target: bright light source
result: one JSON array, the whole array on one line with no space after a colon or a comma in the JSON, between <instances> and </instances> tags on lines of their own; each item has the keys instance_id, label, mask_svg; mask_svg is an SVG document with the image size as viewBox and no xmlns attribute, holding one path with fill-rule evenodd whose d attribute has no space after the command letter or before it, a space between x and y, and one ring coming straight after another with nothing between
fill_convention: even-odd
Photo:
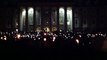
<instances>
[{"instance_id":1,"label":"bright light source","mask_svg":"<svg viewBox=\"0 0 107 60\"><path fill-rule=\"evenodd\" d=\"M26 11L27 10L23 9L22 14L22 16L25 16L26 15Z\"/></svg>"},{"instance_id":2,"label":"bright light source","mask_svg":"<svg viewBox=\"0 0 107 60\"><path fill-rule=\"evenodd\" d=\"M71 39L75 38L73 37L72 35Z\"/></svg>"},{"instance_id":3,"label":"bright light source","mask_svg":"<svg viewBox=\"0 0 107 60\"><path fill-rule=\"evenodd\" d=\"M48 39L45 38L42 40L46 41Z\"/></svg>"},{"instance_id":4,"label":"bright light source","mask_svg":"<svg viewBox=\"0 0 107 60\"><path fill-rule=\"evenodd\" d=\"M34 40L36 40L35 37Z\"/></svg>"},{"instance_id":5,"label":"bright light source","mask_svg":"<svg viewBox=\"0 0 107 60\"><path fill-rule=\"evenodd\" d=\"M79 35L80 38L83 36Z\"/></svg>"},{"instance_id":6,"label":"bright light source","mask_svg":"<svg viewBox=\"0 0 107 60\"><path fill-rule=\"evenodd\" d=\"M48 34L44 33L45 36Z\"/></svg>"},{"instance_id":7,"label":"bright light source","mask_svg":"<svg viewBox=\"0 0 107 60\"><path fill-rule=\"evenodd\" d=\"M27 35L28 38L31 36Z\"/></svg>"},{"instance_id":8,"label":"bright light source","mask_svg":"<svg viewBox=\"0 0 107 60\"><path fill-rule=\"evenodd\" d=\"M98 35L97 33L96 36Z\"/></svg>"},{"instance_id":9,"label":"bright light source","mask_svg":"<svg viewBox=\"0 0 107 60\"><path fill-rule=\"evenodd\" d=\"M57 37L53 37L53 40L52 41L54 42L56 38Z\"/></svg>"},{"instance_id":10,"label":"bright light source","mask_svg":"<svg viewBox=\"0 0 107 60\"><path fill-rule=\"evenodd\" d=\"M76 43L79 44L79 39L76 39Z\"/></svg>"},{"instance_id":11,"label":"bright light source","mask_svg":"<svg viewBox=\"0 0 107 60\"><path fill-rule=\"evenodd\" d=\"M62 30L59 31L62 32Z\"/></svg>"},{"instance_id":12,"label":"bright light source","mask_svg":"<svg viewBox=\"0 0 107 60\"><path fill-rule=\"evenodd\" d=\"M3 39L3 37L0 38L1 39Z\"/></svg>"},{"instance_id":13,"label":"bright light source","mask_svg":"<svg viewBox=\"0 0 107 60\"><path fill-rule=\"evenodd\" d=\"M29 14L33 14L33 10L34 12L33 8L29 8L28 12Z\"/></svg>"},{"instance_id":14,"label":"bright light source","mask_svg":"<svg viewBox=\"0 0 107 60\"><path fill-rule=\"evenodd\" d=\"M5 38L4 36L4 40L7 40L6 36Z\"/></svg>"},{"instance_id":15,"label":"bright light source","mask_svg":"<svg viewBox=\"0 0 107 60\"><path fill-rule=\"evenodd\" d=\"M7 40L7 38L8 37L4 36L4 40Z\"/></svg>"},{"instance_id":16,"label":"bright light source","mask_svg":"<svg viewBox=\"0 0 107 60\"><path fill-rule=\"evenodd\" d=\"M14 33L12 32L11 32L12 34Z\"/></svg>"},{"instance_id":17,"label":"bright light source","mask_svg":"<svg viewBox=\"0 0 107 60\"><path fill-rule=\"evenodd\" d=\"M40 40L40 38L37 39Z\"/></svg>"},{"instance_id":18,"label":"bright light source","mask_svg":"<svg viewBox=\"0 0 107 60\"><path fill-rule=\"evenodd\" d=\"M64 13L64 8L61 7L59 10L60 13Z\"/></svg>"},{"instance_id":19,"label":"bright light source","mask_svg":"<svg viewBox=\"0 0 107 60\"><path fill-rule=\"evenodd\" d=\"M16 29L16 32L18 32L18 29Z\"/></svg>"},{"instance_id":20,"label":"bright light source","mask_svg":"<svg viewBox=\"0 0 107 60\"><path fill-rule=\"evenodd\" d=\"M17 34L17 38L20 39L21 35L19 34Z\"/></svg>"},{"instance_id":21,"label":"bright light source","mask_svg":"<svg viewBox=\"0 0 107 60\"><path fill-rule=\"evenodd\" d=\"M68 20L67 25L70 25L70 21L69 22Z\"/></svg>"},{"instance_id":22,"label":"bright light source","mask_svg":"<svg viewBox=\"0 0 107 60\"><path fill-rule=\"evenodd\" d=\"M53 39L52 41L54 42L56 40Z\"/></svg>"},{"instance_id":23,"label":"bright light source","mask_svg":"<svg viewBox=\"0 0 107 60\"><path fill-rule=\"evenodd\" d=\"M103 34L100 35L103 36Z\"/></svg>"},{"instance_id":24,"label":"bright light source","mask_svg":"<svg viewBox=\"0 0 107 60\"><path fill-rule=\"evenodd\" d=\"M53 37L54 41L56 38L57 37Z\"/></svg>"}]
</instances>

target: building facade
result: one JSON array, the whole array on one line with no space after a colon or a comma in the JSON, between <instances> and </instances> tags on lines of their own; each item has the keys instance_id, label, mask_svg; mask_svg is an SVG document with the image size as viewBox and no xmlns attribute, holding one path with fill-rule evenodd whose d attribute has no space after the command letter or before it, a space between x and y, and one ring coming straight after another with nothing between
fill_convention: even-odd
<instances>
[{"instance_id":1,"label":"building facade","mask_svg":"<svg viewBox=\"0 0 107 60\"><path fill-rule=\"evenodd\" d=\"M72 31L73 29L73 15L72 6L69 4L63 4L57 5L54 3L55 4L50 4L48 3L47 5L43 4L37 4L29 6L25 6L25 4L23 7L23 5L18 8L17 13L15 17L16 20L14 21L15 25L15 28L18 28L19 31L26 31L28 32L37 31L35 32L40 31L45 31L50 32L62 30L65 31Z\"/></svg>"},{"instance_id":2,"label":"building facade","mask_svg":"<svg viewBox=\"0 0 107 60\"><path fill-rule=\"evenodd\" d=\"M62 30L65 31L71 31L75 32L79 31L90 32L94 31L98 28L96 27L97 25L98 16L97 18L98 14L99 15L97 10L100 10L94 7L77 7L72 5L72 3L35 3L31 4L31 3L29 4L20 4L20 5L16 10L16 11L13 21L14 19L13 26L14 24L14 29L18 29L20 31L32 32L43 31L51 32L56 31Z\"/></svg>"}]
</instances>

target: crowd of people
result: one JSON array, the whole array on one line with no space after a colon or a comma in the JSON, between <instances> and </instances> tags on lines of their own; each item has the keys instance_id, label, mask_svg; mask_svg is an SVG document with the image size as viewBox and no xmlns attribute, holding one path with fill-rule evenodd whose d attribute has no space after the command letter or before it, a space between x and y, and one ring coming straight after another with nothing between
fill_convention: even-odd
<instances>
[{"instance_id":1,"label":"crowd of people","mask_svg":"<svg viewBox=\"0 0 107 60\"><path fill-rule=\"evenodd\" d=\"M17 46L26 47L41 48L85 48L83 47L88 48L97 48L95 47L100 48L101 46L101 44L100 44L104 39L105 41L106 35L106 34L100 32L96 33L92 33L76 32L77 33L69 32L31 32L27 33L25 32L21 33L15 32L0 32L0 43L4 45L5 46L7 44L11 45L12 43L14 47L16 44Z\"/></svg>"},{"instance_id":2,"label":"crowd of people","mask_svg":"<svg viewBox=\"0 0 107 60\"><path fill-rule=\"evenodd\" d=\"M59 31L61 32L0 32L0 51L9 52L7 51L12 52L18 52L20 51L27 52L31 51L32 53L36 52L36 54L40 54L42 51L42 55L45 54L53 54L57 55L60 54L60 55L64 53L64 55L72 54L76 55L76 53L80 55L81 54L88 55L86 54L95 53L96 51L100 51L102 47L104 41L107 37L106 34L100 32L94 33L90 33L78 32L72 33L74 32L68 32L70 31L65 32ZM92 55L94 54L90 54ZM54 53L55 52L57 53Z\"/></svg>"}]
</instances>

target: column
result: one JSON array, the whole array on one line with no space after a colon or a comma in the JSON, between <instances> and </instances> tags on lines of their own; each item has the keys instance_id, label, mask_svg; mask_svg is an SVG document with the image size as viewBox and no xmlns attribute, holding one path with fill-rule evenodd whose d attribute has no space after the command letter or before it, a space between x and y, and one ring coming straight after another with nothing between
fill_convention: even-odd
<instances>
[{"instance_id":1,"label":"column","mask_svg":"<svg viewBox=\"0 0 107 60\"><path fill-rule=\"evenodd\" d=\"M43 22L42 19L43 21L43 16L42 11L43 13L43 7L40 8L40 9L41 21L41 29L43 32Z\"/></svg>"},{"instance_id":2,"label":"column","mask_svg":"<svg viewBox=\"0 0 107 60\"><path fill-rule=\"evenodd\" d=\"M74 12L74 7L72 7L72 18L73 30L71 31L75 32L75 22L74 19L75 21Z\"/></svg>"},{"instance_id":3,"label":"column","mask_svg":"<svg viewBox=\"0 0 107 60\"><path fill-rule=\"evenodd\" d=\"M65 16L64 21L64 31L67 31L67 9L68 8L64 7L65 12L64 15Z\"/></svg>"},{"instance_id":4,"label":"column","mask_svg":"<svg viewBox=\"0 0 107 60\"><path fill-rule=\"evenodd\" d=\"M84 13L82 8L80 8L79 13L80 11L80 16L79 14L80 18L81 21L80 22L80 27L79 31L83 31L83 17L84 19L83 14Z\"/></svg>"},{"instance_id":5,"label":"column","mask_svg":"<svg viewBox=\"0 0 107 60\"><path fill-rule=\"evenodd\" d=\"M52 31L52 21L51 16L52 10L53 9L49 8L49 14L50 16L49 17L50 21L49 19L50 27L50 31Z\"/></svg>"},{"instance_id":6,"label":"column","mask_svg":"<svg viewBox=\"0 0 107 60\"><path fill-rule=\"evenodd\" d=\"M36 11L35 13L36 10L34 5L34 9L33 20L33 25L34 23L33 28L34 33L35 32L36 26Z\"/></svg>"},{"instance_id":7,"label":"column","mask_svg":"<svg viewBox=\"0 0 107 60\"><path fill-rule=\"evenodd\" d=\"M59 31L59 7L57 7L57 31Z\"/></svg>"},{"instance_id":8,"label":"column","mask_svg":"<svg viewBox=\"0 0 107 60\"><path fill-rule=\"evenodd\" d=\"M26 32L28 32L28 8L26 6L26 22L25 20L26 24Z\"/></svg>"},{"instance_id":9,"label":"column","mask_svg":"<svg viewBox=\"0 0 107 60\"><path fill-rule=\"evenodd\" d=\"M20 11L21 11L19 7L17 13L18 11L18 29L20 32Z\"/></svg>"}]
</instances>

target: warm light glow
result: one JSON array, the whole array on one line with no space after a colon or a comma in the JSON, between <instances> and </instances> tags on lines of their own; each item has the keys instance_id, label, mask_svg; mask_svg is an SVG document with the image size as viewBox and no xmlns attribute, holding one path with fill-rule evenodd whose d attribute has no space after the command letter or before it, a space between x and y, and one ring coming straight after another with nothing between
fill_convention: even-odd
<instances>
[{"instance_id":1,"label":"warm light glow","mask_svg":"<svg viewBox=\"0 0 107 60\"><path fill-rule=\"evenodd\" d=\"M0 38L3 39L3 37Z\"/></svg>"},{"instance_id":2,"label":"warm light glow","mask_svg":"<svg viewBox=\"0 0 107 60\"><path fill-rule=\"evenodd\" d=\"M79 44L79 39L76 39L77 44Z\"/></svg>"},{"instance_id":3,"label":"warm light glow","mask_svg":"<svg viewBox=\"0 0 107 60\"><path fill-rule=\"evenodd\" d=\"M45 36L48 34L44 33Z\"/></svg>"},{"instance_id":4,"label":"warm light glow","mask_svg":"<svg viewBox=\"0 0 107 60\"><path fill-rule=\"evenodd\" d=\"M45 38L42 40L46 41L48 39Z\"/></svg>"},{"instance_id":5,"label":"warm light glow","mask_svg":"<svg viewBox=\"0 0 107 60\"><path fill-rule=\"evenodd\" d=\"M103 36L103 34L100 35Z\"/></svg>"},{"instance_id":6,"label":"warm light glow","mask_svg":"<svg viewBox=\"0 0 107 60\"><path fill-rule=\"evenodd\" d=\"M54 42L55 42L55 40L51 40Z\"/></svg>"},{"instance_id":7,"label":"warm light glow","mask_svg":"<svg viewBox=\"0 0 107 60\"><path fill-rule=\"evenodd\" d=\"M39 27L37 27L35 31L37 32L41 32L41 28Z\"/></svg>"},{"instance_id":8,"label":"warm light glow","mask_svg":"<svg viewBox=\"0 0 107 60\"><path fill-rule=\"evenodd\" d=\"M98 34L95 35L98 36Z\"/></svg>"},{"instance_id":9,"label":"warm light glow","mask_svg":"<svg viewBox=\"0 0 107 60\"><path fill-rule=\"evenodd\" d=\"M50 32L50 29L47 27L44 28L45 32Z\"/></svg>"},{"instance_id":10,"label":"warm light glow","mask_svg":"<svg viewBox=\"0 0 107 60\"><path fill-rule=\"evenodd\" d=\"M20 39L21 35L19 34L17 34L17 38Z\"/></svg>"},{"instance_id":11,"label":"warm light glow","mask_svg":"<svg viewBox=\"0 0 107 60\"><path fill-rule=\"evenodd\" d=\"M4 36L4 40L7 40L7 38L8 37Z\"/></svg>"},{"instance_id":12,"label":"warm light glow","mask_svg":"<svg viewBox=\"0 0 107 60\"><path fill-rule=\"evenodd\" d=\"M4 39L5 40L7 40L6 36Z\"/></svg>"},{"instance_id":13,"label":"warm light glow","mask_svg":"<svg viewBox=\"0 0 107 60\"><path fill-rule=\"evenodd\" d=\"M53 37L53 40L52 41L54 42L56 38L57 37Z\"/></svg>"},{"instance_id":14,"label":"warm light glow","mask_svg":"<svg viewBox=\"0 0 107 60\"><path fill-rule=\"evenodd\" d=\"M62 30L59 31L62 32Z\"/></svg>"},{"instance_id":15,"label":"warm light glow","mask_svg":"<svg viewBox=\"0 0 107 60\"><path fill-rule=\"evenodd\" d=\"M16 32L18 32L18 29L16 29Z\"/></svg>"}]
</instances>

